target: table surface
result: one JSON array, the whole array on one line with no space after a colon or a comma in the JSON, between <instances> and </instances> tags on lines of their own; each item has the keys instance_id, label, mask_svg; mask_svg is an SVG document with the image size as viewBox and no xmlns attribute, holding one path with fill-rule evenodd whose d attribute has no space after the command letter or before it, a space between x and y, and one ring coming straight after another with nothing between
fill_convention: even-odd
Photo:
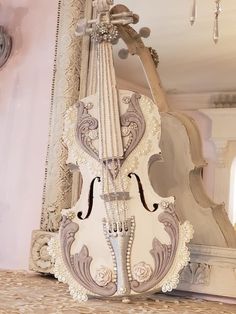
<instances>
[{"instance_id":1,"label":"table surface","mask_svg":"<svg viewBox=\"0 0 236 314\"><path fill-rule=\"evenodd\" d=\"M91 299L86 302L81 304L73 300L68 291L67 285L60 283L52 277L43 276L32 272L20 271L12 271L0 270L0 314L19 314L23 313L30 314L83 314L122 313L131 313L136 314L143 313L162 313L189 314L193 313L216 314L236 314L236 305L219 302L206 301L199 299L169 296L161 294L157 294L152 297L135 299L128 303L123 303L119 300L97 299Z\"/></svg>"}]
</instances>

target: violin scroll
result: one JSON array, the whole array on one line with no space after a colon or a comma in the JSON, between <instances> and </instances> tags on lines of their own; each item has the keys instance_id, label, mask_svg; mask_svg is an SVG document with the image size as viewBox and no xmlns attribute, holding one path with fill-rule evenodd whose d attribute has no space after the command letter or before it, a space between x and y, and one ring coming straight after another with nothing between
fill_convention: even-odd
<instances>
[{"instance_id":1,"label":"violin scroll","mask_svg":"<svg viewBox=\"0 0 236 314\"><path fill-rule=\"evenodd\" d=\"M93 4L97 9L98 14L96 19L89 20L81 19L78 23L76 28L76 32L75 32L77 36L88 35L93 35L96 30L94 30L94 26L104 27L106 25L114 26L121 25L136 24L139 20L138 15L129 10L126 6L120 5L117 12L113 14L110 9L110 5L114 4L112 0L93 0Z\"/></svg>"}]
</instances>

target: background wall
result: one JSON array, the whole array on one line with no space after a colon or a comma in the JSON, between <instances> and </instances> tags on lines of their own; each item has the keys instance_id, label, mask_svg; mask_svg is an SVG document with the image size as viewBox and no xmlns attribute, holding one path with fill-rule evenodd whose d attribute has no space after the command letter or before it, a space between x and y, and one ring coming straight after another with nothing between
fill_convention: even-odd
<instances>
[{"instance_id":1,"label":"background wall","mask_svg":"<svg viewBox=\"0 0 236 314\"><path fill-rule=\"evenodd\" d=\"M0 268L27 268L30 245L31 230L39 228L40 223L41 203L47 142L51 86L54 52L57 10L58 0L1 0L0 5L0 24L4 25L13 38L13 52L5 67L0 70L0 196Z\"/></svg>"}]
</instances>

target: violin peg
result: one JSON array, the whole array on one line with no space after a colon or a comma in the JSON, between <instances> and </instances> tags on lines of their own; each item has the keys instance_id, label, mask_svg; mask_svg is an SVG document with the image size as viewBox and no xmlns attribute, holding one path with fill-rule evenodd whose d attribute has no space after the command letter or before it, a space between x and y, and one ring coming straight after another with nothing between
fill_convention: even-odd
<instances>
[{"instance_id":1,"label":"violin peg","mask_svg":"<svg viewBox=\"0 0 236 314\"><path fill-rule=\"evenodd\" d=\"M139 21L139 15L135 14L133 14L133 24L137 24Z\"/></svg>"},{"instance_id":2,"label":"violin peg","mask_svg":"<svg viewBox=\"0 0 236 314\"><path fill-rule=\"evenodd\" d=\"M146 27L144 27L140 29L139 32L140 36L144 38L148 38L149 37L151 32L150 28Z\"/></svg>"},{"instance_id":3,"label":"violin peg","mask_svg":"<svg viewBox=\"0 0 236 314\"><path fill-rule=\"evenodd\" d=\"M118 56L122 59L127 59L129 52L127 49L122 49L118 52Z\"/></svg>"}]
</instances>

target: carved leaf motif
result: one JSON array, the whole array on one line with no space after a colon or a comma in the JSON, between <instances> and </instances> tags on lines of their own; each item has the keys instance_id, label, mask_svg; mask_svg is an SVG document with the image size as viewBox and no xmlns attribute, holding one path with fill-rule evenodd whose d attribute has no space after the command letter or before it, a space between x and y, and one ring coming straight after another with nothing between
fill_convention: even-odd
<instances>
[{"instance_id":1,"label":"carved leaf motif","mask_svg":"<svg viewBox=\"0 0 236 314\"><path fill-rule=\"evenodd\" d=\"M94 280L91 275L90 270L90 266L92 261L92 257L89 254L88 248L84 245L79 253L75 254L76 255L71 255L71 247L75 239L75 233L79 230L79 226L75 223L70 221L67 217L63 216L61 227L60 238L62 249L62 253L63 259L67 267L76 281L87 290L92 292L92 293L107 297L115 294L117 290L117 287L115 283L111 282L104 286L99 286Z\"/></svg>"},{"instance_id":2,"label":"carved leaf motif","mask_svg":"<svg viewBox=\"0 0 236 314\"><path fill-rule=\"evenodd\" d=\"M198 285L203 284L207 284L209 283L211 268L210 266L206 264L196 263L190 262L183 270L181 273L181 281L189 283Z\"/></svg>"},{"instance_id":3,"label":"carved leaf motif","mask_svg":"<svg viewBox=\"0 0 236 314\"><path fill-rule=\"evenodd\" d=\"M38 231L33 231L32 238L31 250L30 259L30 269L34 271L48 273L53 273L53 263L49 254L47 250L48 248L48 243L51 239L53 235L48 232L40 231L36 230Z\"/></svg>"},{"instance_id":4,"label":"carved leaf motif","mask_svg":"<svg viewBox=\"0 0 236 314\"><path fill-rule=\"evenodd\" d=\"M142 138L145 131L145 121L139 104L138 99L140 99L140 95L136 94L133 94L129 101L129 106L127 112L121 116L120 120L121 122L121 126L126 128L132 125L136 127L132 127L129 130L130 135L129 133L130 138L129 145L126 150L124 154L125 158L124 157L125 160L128 156L134 149L138 144Z\"/></svg>"},{"instance_id":5,"label":"carved leaf motif","mask_svg":"<svg viewBox=\"0 0 236 314\"><path fill-rule=\"evenodd\" d=\"M156 286L166 275L172 266L178 245L179 233L179 224L176 216L174 212L174 208L172 204L169 204L169 207L162 213L158 217L159 221L163 223L165 227L165 231L167 232L170 237L171 243L170 245L163 244L156 238L153 239L152 248L150 252L154 260L154 265L155 265L153 273L149 280L144 282L139 282L134 279L131 283L131 287L134 292L141 293L150 290Z\"/></svg>"},{"instance_id":6,"label":"carved leaf motif","mask_svg":"<svg viewBox=\"0 0 236 314\"><path fill-rule=\"evenodd\" d=\"M88 113L88 109L86 108L84 103L80 101L78 104L78 117L77 132L77 136L79 143L81 146L89 155L98 160L98 152L94 145L92 144L92 140L89 135L89 132L97 129L98 127L98 121Z\"/></svg>"},{"instance_id":7,"label":"carved leaf motif","mask_svg":"<svg viewBox=\"0 0 236 314\"><path fill-rule=\"evenodd\" d=\"M133 94L131 98L127 97L128 98L129 106L126 113L121 116L120 119L121 126L126 130L125 136L129 136L130 139L128 147L124 154L126 159L136 146L137 146L143 135L145 131L145 121L138 100L141 96L137 94ZM89 131L98 129L98 120L91 116L88 112L88 110L83 102L80 101L78 104L78 119L77 134L80 144L87 153L96 159L98 159L98 151L92 143L91 139L89 136Z\"/></svg>"},{"instance_id":8,"label":"carved leaf motif","mask_svg":"<svg viewBox=\"0 0 236 314\"><path fill-rule=\"evenodd\" d=\"M144 134L145 130L145 122L143 114L138 101L140 95L136 94L132 94L131 98L127 97L129 106L128 107L127 112L120 117L120 125L127 131L123 137L128 137L128 142L125 149L124 154L124 159L120 160L121 166L125 160L138 144L142 138ZM84 151L97 160L99 160L99 154L97 149L93 143L93 138L90 137L91 131L98 130L98 120L93 117L88 113L88 109L84 103L81 100L78 104L78 113L77 136L80 145ZM117 176L119 170L118 163L114 160L112 161L108 161L108 166L110 174L115 177Z\"/></svg>"}]
</instances>

